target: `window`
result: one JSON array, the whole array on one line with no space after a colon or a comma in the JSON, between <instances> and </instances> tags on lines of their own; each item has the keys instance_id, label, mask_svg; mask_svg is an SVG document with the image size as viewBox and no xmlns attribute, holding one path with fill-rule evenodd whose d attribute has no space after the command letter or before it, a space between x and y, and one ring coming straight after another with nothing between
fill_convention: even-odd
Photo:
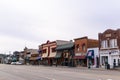
<instances>
[{"instance_id":1,"label":"window","mask_svg":"<svg viewBox=\"0 0 120 80\"><path fill-rule=\"evenodd\" d=\"M79 44L77 44L76 47L77 51L80 51L79 46Z\"/></svg>"},{"instance_id":2,"label":"window","mask_svg":"<svg viewBox=\"0 0 120 80\"><path fill-rule=\"evenodd\" d=\"M108 48L108 41L107 40L103 40L101 43L101 48Z\"/></svg>"},{"instance_id":3,"label":"window","mask_svg":"<svg viewBox=\"0 0 120 80\"><path fill-rule=\"evenodd\" d=\"M52 52L56 52L56 48L52 48Z\"/></svg>"},{"instance_id":4,"label":"window","mask_svg":"<svg viewBox=\"0 0 120 80\"><path fill-rule=\"evenodd\" d=\"M109 43L110 44L110 48L116 48L117 46L117 39L111 39Z\"/></svg>"},{"instance_id":5,"label":"window","mask_svg":"<svg viewBox=\"0 0 120 80\"><path fill-rule=\"evenodd\" d=\"M46 49L45 50L44 48L43 53L46 53Z\"/></svg>"},{"instance_id":6,"label":"window","mask_svg":"<svg viewBox=\"0 0 120 80\"><path fill-rule=\"evenodd\" d=\"M114 39L112 39L109 41L110 47L110 48L114 48Z\"/></svg>"},{"instance_id":7,"label":"window","mask_svg":"<svg viewBox=\"0 0 120 80\"><path fill-rule=\"evenodd\" d=\"M118 47L117 43L117 39L114 39L114 46L117 47Z\"/></svg>"},{"instance_id":8,"label":"window","mask_svg":"<svg viewBox=\"0 0 120 80\"><path fill-rule=\"evenodd\" d=\"M82 50L85 51L86 49L86 47L84 43L82 46Z\"/></svg>"}]
</instances>

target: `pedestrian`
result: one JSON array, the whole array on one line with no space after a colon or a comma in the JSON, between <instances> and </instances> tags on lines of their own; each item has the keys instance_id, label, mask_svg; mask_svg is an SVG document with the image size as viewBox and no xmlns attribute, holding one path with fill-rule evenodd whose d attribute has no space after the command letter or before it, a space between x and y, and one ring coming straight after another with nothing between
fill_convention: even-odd
<instances>
[{"instance_id":1,"label":"pedestrian","mask_svg":"<svg viewBox=\"0 0 120 80\"><path fill-rule=\"evenodd\" d=\"M56 68L58 64L58 63L57 59L56 62Z\"/></svg>"},{"instance_id":2,"label":"pedestrian","mask_svg":"<svg viewBox=\"0 0 120 80\"><path fill-rule=\"evenodd\" d=\"M91 67L90 68L91 64L89 60L88 67L88 69L92 68Z\"/></svg>"}]
</instances>

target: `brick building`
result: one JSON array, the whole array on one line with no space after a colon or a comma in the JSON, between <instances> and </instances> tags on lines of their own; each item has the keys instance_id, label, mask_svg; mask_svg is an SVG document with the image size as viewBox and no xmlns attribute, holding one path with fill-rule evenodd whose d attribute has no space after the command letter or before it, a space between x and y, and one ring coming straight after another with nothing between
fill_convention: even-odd
<instances>
[{"instance_id":1,"label":"brick building","mask_svg":"<svg viewBox=\"0 0 120 80\"><path fill-rule=\"evenodd\" d=\"M99 45L100 59L100 64L103 68L104 67L108 64L109 64L111 69L112 68L115 66L119 66L120 64L120 29L115 30L109 29L108 29L102 33L100 33L98 34L99 38Z\"/></svg>"},{"instance_id":2,"label":"brick building","mask_svg":"<svg viewBox=\"0 0 120 80\"><path fill-rule=\"evenodd\" d=\"M98 40L94 39L88 39L88 37L84 36L86 37L82 37L80 38L74 39L75 43L75 58L74 56L76 65L81 66L87 66L87 56L86 58L87 54L89 48L90 51L90 48L97 48L98 46ZM94 59L93 60L94 62Z\"/></svg>"}]
</instances>

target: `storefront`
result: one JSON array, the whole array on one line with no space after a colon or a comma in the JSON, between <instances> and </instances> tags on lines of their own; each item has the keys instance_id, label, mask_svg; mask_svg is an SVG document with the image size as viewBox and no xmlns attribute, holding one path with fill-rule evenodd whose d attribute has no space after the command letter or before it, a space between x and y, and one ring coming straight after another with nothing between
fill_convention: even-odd
<instances>
[{"instance_id":1,"label":"storefront","mask_svg":"<svg viewBox=\"0 0 120 80\"><path fill-rule=\"evenodd\" d=\"M56 64L56 58L55 60L56 52L52 52L54 53L50 53L48 57L48 64L51 66Z\"/></svg>"},{"instance_id":2,"label":"storefront","mask_svg":"<svg viewBox=\"0 0 120 80\"><path fill-rule=\"evenodd\" d=\"M40 65L41 57L32 57L34 56L30 57L30 64L33 65Z\"/></svg>"},{"instance_id":3,"label":"storefront","mask_svg":"<svg viewBox=\"0 0 120 80\"><path fill-rule=\"evenodd\" d=\"M87 65L91 67L95 67L98 68L99 66L99 52L98 48L88 48L86 58L87 56Z\"/></svg>"},{"instance_id":4,"label":"storefront","mask_svg":"<svg viewBox=\"0 0 120 80\"><path fill-rule=\"evenodd\" d=\"M48 53L43 53L42 56L42 64L44 65L48 65Z\"/></svg>"},{"instance_id":5,"label":"storefront","mask_svg":"<svg viewBox=\"0 0 120 80\"><path fill-rule=\"evenodd\" d=\"M56 62L64 66L72 66L73 68L74 64L74 43L73 42L69 42L69 43L57 46L56 51L57 49L57 54L61 55L61 57L56 60L59 62Z\"/></svg>"},{"instance_id":6,"label":"storefront","mask_svg":"<svg viewBox=\"0 0 120 80\"><path fill-rule=\"evenodd\" d=\"M76 53L74 57L75 65L77 66L81 66L86 67L87 65L87 59L85 55L80 55L83 53ZM85 54L84 52L83 54Z\"/></svg>"},{"instance_id":7,"label":"storefront","mask_svg":"<svg viewBox=\"0 0 120 80\"><path fill-rule=\"evenodd\" d=\"M114 68L115 67L120 66L120 51L118 50L103 50L105 51L100 51L100 63L101 67L107 68L106 67L106 65L109 64L110 66L110 68Z\"/></svg>"},{"instance_id":8,"label":"storefront","mask_svg":"<svg viewBox=\"0 0 120 80\"><path fill-rule=\"evenodd\" d=\"M57 51L55 58L56 60L56 66L61 65L62 65L63 59L63 55L61 51Z\"/></svg>"}]
</instances>

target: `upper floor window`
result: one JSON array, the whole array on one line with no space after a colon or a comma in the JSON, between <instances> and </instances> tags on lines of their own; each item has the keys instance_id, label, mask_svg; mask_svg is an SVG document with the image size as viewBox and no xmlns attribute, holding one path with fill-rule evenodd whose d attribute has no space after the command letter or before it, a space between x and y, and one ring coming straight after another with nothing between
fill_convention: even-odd
<instances>
[{"instance_id":1,"label":"upper floor window","mask_svg":"<svg viewBox=\"0 0 120 80\"><path fill-rule=\"evenodd\" d=\"M79 52L80 51L79 44L77 44L76 47L77 51Z\"/></svg>"},{"instance_id":2,"label":"upper floor window","mask_svg":"<svg viewBox=\"0 0 120 80\"><path fill-rule=\"evenodd\" d=\"M41 52L46 53L46 49L45 49Z\"/></svg>"},{"instance_id":3,"label":"upper floor window","mask_svg":"<svg viewBox=\"0 0 120 80\"><path fill-rule=\"evenodd\" d=\"M110 48L116 48L117 46L117 39L111 39L109 42Z\"/></svg>"},{"instance_id":4,"label":"upper floor window","mask_svg":"<svg viewBox=\"0 0 120 80\"><path fill-rule=\"evenodd\" d=\"M101 40L101 48L108 48L108 41L107 40L103 40L102 42Z\"/></svg>"},{"instance_id":5,"label":"upper floor window","mask_svg":"<svg viewBox=\"0 0 120 80\"><path fill-rule=\"evenodd\" d=\"M52 50L51 48L52 52L56 52L56 48L52 48Z\"/></svg>"},{"instance_id":6,"label":"upper floor window","mask_svg":"<svg viewBox=\"0 0 120 80\"><path fill-rule=\"evenodd\" d=\"M86 45L84 43L82 46L82 50L85 51L86 49Z\"/></svg>"}]
</instances>

